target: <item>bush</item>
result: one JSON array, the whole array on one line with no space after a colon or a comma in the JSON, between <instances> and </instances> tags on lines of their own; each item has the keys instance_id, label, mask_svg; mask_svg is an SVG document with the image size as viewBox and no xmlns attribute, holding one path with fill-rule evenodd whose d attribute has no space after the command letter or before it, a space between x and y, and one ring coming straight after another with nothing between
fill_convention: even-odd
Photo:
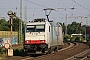
<instances>
[{"instance_id":1,"label":"bush","mask_svg":"<svg viewBox=\"0 0 90 60\"><path fill-rule=\"evenodd\" d=\"M82 37L82 36L80 37L76 37L75 41L76 40L77 42L81 42L86 39ZM81 39L81 40L80 41L80 39Z\"/></svg>"},{"instance_id":2,"label":"bush","mask_svg":"<svg viewBox=\"0 0 90 60\"><path fill-rule=\"evenodd\" d=\"M23 49L14 49L14 56L25 56L26 53L25 53Z\"/></svg>"},{"instance_id":3,"label":"bush","mask_svg":"<svg viewBox=\"0 0 90 60\"><path fill-rule=\"evenodd\" d=\"M74 42L75 40L74 36L73 38L72 36L70 39L71 42Z\"/></svg>"},{"instance_id":4,"label":"bush","mask_svg":"<svg viewBox=\"0 0 90 60\"><path fill-rule=\"evenodd\" d=\"M76 37L75 41L78 42L80 41L80 37Z\"/></svg>"},{"instance_id":5,"label":"bush","mask_svg":"<svg viewBox=\"0 0 90 60\"><path fill-rule=\"evenodd\" d=\"M68 36L64 36L64 41L70 41L70 37L71 39L70 35L66 35Z\"/></svg>"},{"instance_id":6,"label":"bush","mask_svg":"<svg viewBox=\"0 0 90 60\"><path fill-rule=\"evenodd\" d=\"M0 54L3 54L4 52L3 48L0 48Z\"/></svg>"},{"instance_id":7,"label":"bush","mask_svg":"<svg viewBox=\"0 0 90 60\"><path fill-rule=\"evenodd\" d=\"M68 36L64 36L64 41L67 41L68 40Z\"/></svg>"}]
</instances>

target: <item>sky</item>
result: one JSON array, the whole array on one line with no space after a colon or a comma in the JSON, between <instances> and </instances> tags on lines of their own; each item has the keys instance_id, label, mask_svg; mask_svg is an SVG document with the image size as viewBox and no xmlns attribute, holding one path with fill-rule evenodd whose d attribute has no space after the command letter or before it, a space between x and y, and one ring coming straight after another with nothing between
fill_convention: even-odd
<instances>
[{"instance_id":1,"label":"sky","mask_svg":"<svg viewBox=\"0 0 90 60\"><path fill-rule=\"evenodd\" d=\"M47 8L51 8L55 10L52 10L49 16L49 19L54 21L57 22L66 23L66 19L67 20L67 24L69 24L73 22L74 21L78 22L78 23L82 22L82 24L85 24L90 25L90 0L22 0L22 20L25 20L24 16L25 17L26 16L27 20L27 22L32 20L36 18L46 18L45 11L43 9ZM10 10L17 13L16 15L19 17L20 17L20 0L0 0L0 18L4 17L7 21L9 18L7 14L8 11ZM76 9L70 9L74 7ZM27 6L27 9L24 8ZM67 19L66 17L67 14ZM26 15L24 14L26 13Z\"/></svg>"}]
</instances>

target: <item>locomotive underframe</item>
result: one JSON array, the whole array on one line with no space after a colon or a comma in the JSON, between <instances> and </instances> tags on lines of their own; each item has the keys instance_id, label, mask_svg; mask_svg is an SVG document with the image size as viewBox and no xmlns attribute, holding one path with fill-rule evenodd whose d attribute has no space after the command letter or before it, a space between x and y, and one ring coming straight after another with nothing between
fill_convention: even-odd
<instances>
[{"instance_id":1,"label":"locomotive underframe","mask_svg":"<svg viewBox=\"0 0 90 60\"><path fill-rule=\"evenodd\" d=\"M32 53L36 54L37 51L38 53L38 51L42 53L51 53L53 51L58 51L59 50L64 46L60 45L52 46L49 48L48 49L48 44L25 44L24 46L25 52L29 53L33 54Z\"/></svg>"},{"instance_id":2,"label":"locomotive underframe","mask_svg":"<svg viewBox=\"0 0 90 60\"><path fill-rule=\"evenodd\" d=\"M24 47L25 51L28 52L32 52L41 51L43 53L48 49L48 45L46 44L25 44Z\"/></svg>"}]
</instances>

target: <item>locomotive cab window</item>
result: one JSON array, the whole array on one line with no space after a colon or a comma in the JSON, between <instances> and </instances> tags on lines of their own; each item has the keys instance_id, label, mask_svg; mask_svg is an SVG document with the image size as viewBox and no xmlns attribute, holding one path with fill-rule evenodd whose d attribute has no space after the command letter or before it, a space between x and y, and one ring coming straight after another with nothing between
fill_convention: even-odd
<instances>
[{"instance_id":1,"label":"locomotive cab window","mask_svg":"<svg viewBox=\"0 0 90 60\"><path fill-rule=\"evenodd\" d=\"M36 31L39 32L45 32L45 26L43 25L36 25Z\"/></svg>"},{"instance_id":2,"label":"locomotive cab window","mask_svg":"<svg viewBox=\"0 0 90 60\"><path fill-rule=\"evenodd\" d=\"M45 32L45 25L27 25L26 33L27 32Z\"/></svg>"},{"instance_id":3,"label":"locomotive cab window","mask_svg":"<svg viewBox=\"0 0 90 60\"><path fill-rule=\"evenodd\" d=\"M35 30L35 26L32 26L28 25L30 26L27 25L26 33L27 32L33 32Z\"/></svg>"}]
</instances>

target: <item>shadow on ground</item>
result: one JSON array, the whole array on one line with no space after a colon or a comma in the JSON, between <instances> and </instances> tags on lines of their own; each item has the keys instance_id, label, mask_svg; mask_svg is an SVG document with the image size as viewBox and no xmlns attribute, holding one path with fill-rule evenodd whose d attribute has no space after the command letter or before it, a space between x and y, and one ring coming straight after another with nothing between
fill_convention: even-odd
<instances>
[{"instance_id":1,"label":"shadow on ground","mask_svg":"<svg viewBox=\"0 0 90 60\"><path fill-rule=\"evenodd\" d=\"M24 51L23 49L17 50L19 49L17 49L13 51L13 55L16 56L26 56L27 55Z\"/></svg>"}]
</instances>

